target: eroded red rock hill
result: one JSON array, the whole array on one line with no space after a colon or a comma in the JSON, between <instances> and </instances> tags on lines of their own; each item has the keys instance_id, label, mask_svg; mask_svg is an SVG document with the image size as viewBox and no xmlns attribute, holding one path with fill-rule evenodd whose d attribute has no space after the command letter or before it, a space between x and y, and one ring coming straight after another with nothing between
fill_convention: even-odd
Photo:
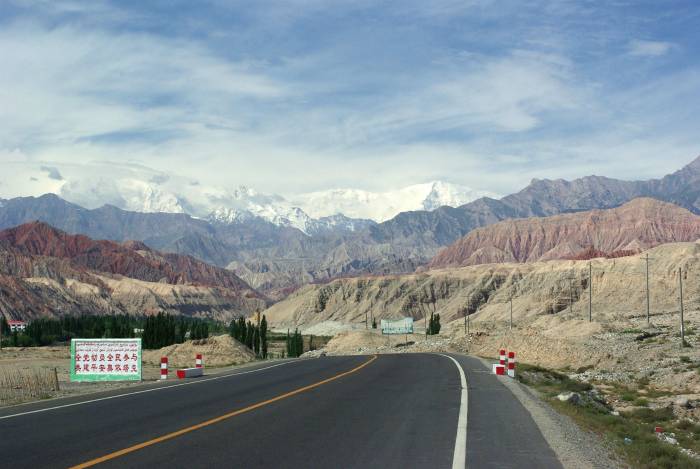
<instances>
[{"instance_id":1,"label":"eroded red rock hill","mask_svg":"<svg viewBox=\"0 0 700 469\"><path fill-rule=\"evenodd\" d=\"M548 217L507 220L482 228L476 229L438 253L429 264L430 268L456 267L491 263L514 262L530 262L557 259L584 259L596 257L616 257L635 254L651 247L670 242L694 241L700 238L700 218L682 207L648 198L637 198L617 208L605 210L594 210Z\"/></svg>"},{"instance_id":2,"label":"eroded red rock hill","mask_svg":"<svg viewBox=\"0 0 700 469\"><path fill-rule=\"evenodd\" d=\"M213 266L186 255L163 253L151 249L141 242L128 241L122 244L105 240L94 240L82 235L71 235L42 222L33 222L0 232L0 246L13 249L22 254L33 256L43 256L69 260L71 267L120 275L131 278L151 282L161 282L176 285L189 284L213 287L221 287L236 290L254 290L234 273L225 269Z\"/></svg>"}]
</instances>

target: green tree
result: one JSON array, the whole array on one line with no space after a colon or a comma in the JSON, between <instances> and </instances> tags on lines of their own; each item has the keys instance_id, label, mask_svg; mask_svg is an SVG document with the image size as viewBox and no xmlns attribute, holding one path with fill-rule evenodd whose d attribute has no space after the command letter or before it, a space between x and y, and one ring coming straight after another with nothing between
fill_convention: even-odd
<instances>
[{"instance_id":1,"label":"green tree","mask_svg":"<svg viewBox=\"0 0 700 469\"><path fill-rule=\"evenodd\" d=\"M438 314L431 313L430 320L429 319L428 334L430 335L434 335L439 334L441 328L440 321L440 315Z\"/></svg>"},{"instance_id":2,"label":"green tree","mask_svg":"<svg viewBox=\"0 0 700 469\"><path fill-rule=\"evenodd\" d=\"M248 348L252 350L253 350L254 344L254 339L255 329L253 324L249 321L247 322L246 331L246 339L245 343Z\"/></svg>"},{"instance_id":3,"label":"green tree","mask_svg":"<svg viewBox=\"0 0 700 469\"><path fill-rule=\"evenodd\" d=\"M301 334L298 329L294 329L294 335L289 336L289 330L287 330L287 356L291 358L299 357L304 351L304 340Z\"/></svg>"},{"instance_id":4,"label":"green tree","mask_svg":"<svg viewBox=\"0 0 700 469\"><path fill-rule=\"evenodd\" d=\"M267 327L267 323L265 315L263 315L260 325L261 348L262 354L262 359L267 359L268 353L268 348Z\"/></svg>"},{"instance_id":5,"label":"green tree","mask_svg":"<svg viewBox=\"0 0 700 469\"><path fill-rule=\"evenodd\" d=\"M295 330L292 342L292 352L294 354L289 356L300 357L303 353L303 338L300 332L296 328Z\"/></svg>"},{"instance_id":6,"label":"green tree","mask_svg":"<svg viewBox=\"0 0 700 469\"><path fill-rule=\"evenodd\" d=\"M239 319L233 319L231 322L230 333L232 338L240 342Z\"/></svg>"},{"instance_id":7,"label":"green tree","mask_svg":"<svg viewBox=\"0 0 700 469\"><path fill-rule=\"evenodd\" d=\"M254 325L253 340L253 350L257 358L258 357L260 356L260 347L261 343L260 336L260 331L258 327Z\"/></svg>"}]
</instances>

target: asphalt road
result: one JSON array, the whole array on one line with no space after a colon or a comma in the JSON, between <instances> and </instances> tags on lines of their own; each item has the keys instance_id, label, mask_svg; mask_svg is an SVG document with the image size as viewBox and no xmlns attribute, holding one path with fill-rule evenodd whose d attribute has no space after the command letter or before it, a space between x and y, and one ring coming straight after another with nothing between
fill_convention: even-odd
<instances>
[{"instance_id":1,"label":"asphalt road","mask_svg":"<svg viewBox=\"0 0 700 469\"><path fill-rule=\"evenodd\" d=\"M188 380L184 386L176 382L163 385L138 387L86 397L50 401L0 410L0 456L1 466L18 468L67 467L84 464L102 467L122 467L360 468L451 468L464 439L458 432L462 390L459 368L449 357L432 354L401 354L395 355L336 357L291 361L234 374ZM476 358L453 355L465 372L468 390L466 445L466 466L472 468L561 468L559 463L525 408Z\"/></svg>"}]
</instances>

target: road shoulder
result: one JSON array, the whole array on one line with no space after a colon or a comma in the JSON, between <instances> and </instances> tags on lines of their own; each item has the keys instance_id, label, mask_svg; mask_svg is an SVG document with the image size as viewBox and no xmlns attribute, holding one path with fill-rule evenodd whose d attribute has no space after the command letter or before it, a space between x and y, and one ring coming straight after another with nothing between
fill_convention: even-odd
<instances>
[{"instance_id":1,"label":"road shoulder","mask_svg":"<svg viewBox=\"0 0 700 469\"><path fill-rule=\"evenodd\" d=\"M557 412L539 397L533 390L513 379L506 377L498 377L499 381L510 390L530 414L547 442L555 453L563 466L568 469L600 469L619 468L623 467L614 457L611 452L596 435L582 429L568 417ZM488 371L491 367L491 361L481 358L481 362Z\"/></svg>"}]
</instances>

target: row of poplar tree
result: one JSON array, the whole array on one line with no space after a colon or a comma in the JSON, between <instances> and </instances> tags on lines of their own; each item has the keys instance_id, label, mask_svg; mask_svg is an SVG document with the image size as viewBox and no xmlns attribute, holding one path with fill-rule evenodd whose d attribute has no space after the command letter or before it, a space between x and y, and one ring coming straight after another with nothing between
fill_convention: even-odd
<instances>
[{"instance_id":1,"label":"row of poplar tree","mask_svg":"<svg viewBox=\"0 0 700 469\"><path fill-rule=\"evenodd\" d=\"M127 338L134 337L134 329L142 325L142 320L128 315L92 316L67 316L59 318L39 318L30 321L24 331L17 331L11 332L5 317L1 318L3 342L13 346L44 346L59 342L66 342L74 338Z\"/></svg>"},{"instance_id":2,"label":"row of poplar tree","mask_svg":"<svg viewBox=\"0 0 700 469\"><path fill-rule=\"evenodd\" d=\"M435 335L439 334L441 328L440 321L440 314L431 313L430 319L428 324L427 335Z\"/></svg>"},{"instance_id":3,"label":"row of poplar tree","mask_svg":"<svg viewBox=\"0 0 700 469\"><path fill-rule=\"evenodd\" d=\"M300 357L303 353L303 338L301 333L296 328L294 332L291 336L289 330L287 331L286 344L286 352L288 357Z\"/></svg>"},{"instance_id":4,"label":"row of poplar tree","mask_svg":"<svg viewBox=\"0 0 700 469\"><path fill-rule=\"evenodd\" d=\"M167 314L161 312L154 316L147 317L143 325L142 342L143 349L156 349L177 343L183 343L188 338L192 340L204 339L209 337L209 323L202 320L178 316L177 317Z\"/></svg>"},{"instance_id":5,"label":"row of poplar tree","mask_svg":"<svg viewBox=\"0 0 700 469\"><path fill-rule=\"evenodd\" d=\"M40 318L29 321L25 331L11 332L5 317L0 318L0 325L2 329L3 343L14 346L44 346L59 342L67 342L74 338L132 338L141 335L143 349L152 349L183 342L186 338L195 339L207 338L211 329L221 329L216 323L199 319L180 316L176 317L162 313L148 317L124 315L94 316L90 315L76 316L67 316L59 318Z\"/></svg>"},{"instance_id":6,"label":"row of poplar tree","mask_svg":"<svg viewBox=\"0 0 700 469\"><path fill-rule=\"evenodd\" d=\"M253 351L257 357L267 358L268 353L267 321L264 314L258 325L250 321L247 321L242 317L231 321L229 327L229 333L232 338L243 344Z\"/></svg>"}]
</instances>

